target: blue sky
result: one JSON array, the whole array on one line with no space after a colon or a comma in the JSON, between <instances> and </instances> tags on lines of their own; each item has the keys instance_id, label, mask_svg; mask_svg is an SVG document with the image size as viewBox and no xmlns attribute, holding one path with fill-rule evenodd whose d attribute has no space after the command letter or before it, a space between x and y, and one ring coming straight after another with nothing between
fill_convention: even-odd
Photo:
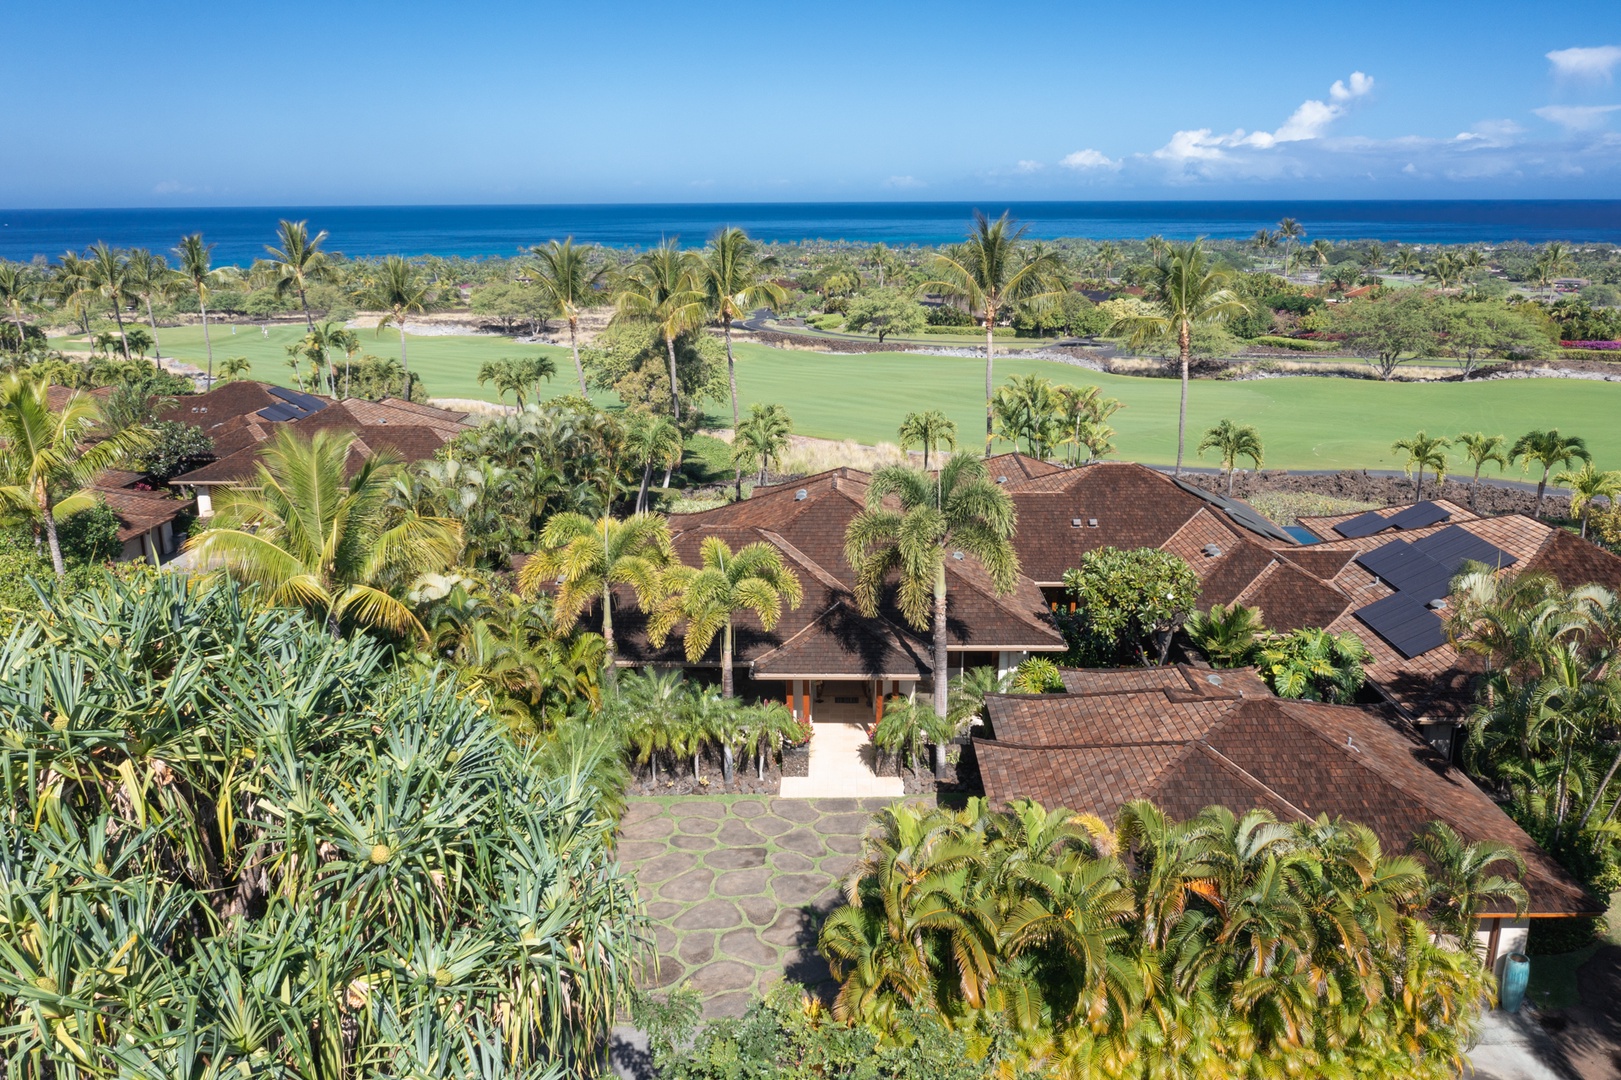
<instances>
[{"instance_id":1,"label":"blue sky","mask_svg":"<svg viewBox=\"0 0 1621 1080\"><path fill-rule=\"evenodd\" d=\"M1615 1L1309 4L845 2L786 4L614 2L317 3L295 0L251 4L11 0L5 22L6 106L0 110L0 207L952 199L1621 197L1621 15Z\"/></svg>"}]
</instances>

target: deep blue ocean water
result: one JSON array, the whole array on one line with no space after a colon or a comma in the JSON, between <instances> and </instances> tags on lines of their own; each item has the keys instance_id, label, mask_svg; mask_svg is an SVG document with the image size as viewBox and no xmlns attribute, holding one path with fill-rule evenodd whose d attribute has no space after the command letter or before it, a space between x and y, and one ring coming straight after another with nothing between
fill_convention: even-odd
<instances>
[{"instance_id":1,"label":"deep blue ocean water","mask_svg":"<svg viewBox=\"0 0 1621 1080\"><path fill-rule=\"evenodd\" d=\"M0 210L0 256L18 261L81 249L96 241L167 252L183 233L201 231L215 245L215 261L243 264L262 255L279 218L304 219L330 233L327 249L358 257L387 254L461 256L512 255L533 244L570 235L581 241L617 246L647 246L669 235L695 246L723 226L738 225L757 238L774 241L831 240L898 245L945 243L962 237L975 208L994 215L1006 210L1028 225L1031 237L1141 238L1156 234L1171 238L1244 238L1288 215L1299 219L1311 239L1367 239L1418 244L1564 240L1621 242L1621 201L1292 201L1240 202L969 202L795 203L473 206L281 207L155 209Z\"/></svg>"}]
</instances>

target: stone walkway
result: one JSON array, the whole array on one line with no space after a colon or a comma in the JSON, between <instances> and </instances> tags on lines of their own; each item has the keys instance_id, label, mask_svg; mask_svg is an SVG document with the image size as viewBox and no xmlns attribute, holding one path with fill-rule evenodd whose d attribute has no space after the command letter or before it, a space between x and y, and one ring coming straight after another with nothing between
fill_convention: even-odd
<instances>
[{"instance_id":1,"label":"stone walkway","mask_svg":"<svg viewBox=\"0 0 1621 1080\"><path fill-rule=\"evenodd\" d=\"M904 781L899 777L881 777L875 774L872 765L874 751L863 724L845 722L813 723L813 734L810 745L808 775L804 777L782 777L779 793L785 798L867 798L894 799L904 796Z\"/></svg>"},{"instance_id":2,"label":"stone walkway","mask_svg":"<svg viewBox=\"0 0 1621 1080\"><path fill-rule=\"evenodd\" d=\"M704 998L704 1017L737 1016L784 975L817 992L830 993L831 976L815 945L821 922L838 901L838 881L854 864L873 814L894 799L790 799L738 796L709 798L684 797L631 799L621 824L619 859L634 875L654 925L656 957L643 971L643 985L660 989L688 981Z\"/></svg>"}]
</instances>

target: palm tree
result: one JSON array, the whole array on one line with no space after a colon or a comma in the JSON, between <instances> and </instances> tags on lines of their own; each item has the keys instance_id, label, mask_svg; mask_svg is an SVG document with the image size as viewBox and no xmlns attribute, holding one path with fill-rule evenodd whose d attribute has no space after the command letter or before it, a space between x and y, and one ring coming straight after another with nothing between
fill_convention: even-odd
<instances>
[{"instance_id":1,"label":"palm tree","mask_svg":"<svg viewBox=\"0 0 1621 1080\"><path fill-rule=\"evenodd\" d=\"M354 355L361 351L362 343L358 333L345 327L341 327L328 333L328 340L330 345L343 351L345 358L344 382L341 399L348 399L351 391L351 372Z\"/></svg>"},{"instance_id":2,"label":"palm tree","mask_svg":"<svg viewBox=\"0 0 1621 1080\"><path fill-rule=\"evenodd\" d=\"M221 364L221 381L232 381L238 378L244 377L251 373L251 363L246 356L232 356L224 359Z\"/></svg>"},{"instance_id":3,"label":"palm tree","mask_svg":"<svg viewBox=\"0 0 1621 1080\"><path fill-rule=\"evenodd\" d=\"M328 234L324 230L311 237L307 228L307 221L294 222L283 220L278 223L278 247L267 245L265 249L270 258L275 291L279 297L292 290L298 297L309 329L313 329L313 322L306 296L308 285L327 279L333 273L329 257L320 249Z\"/></svg>"},{"instance_id":4,"label":"palm tree","mask_svg":"<svg viewBox=\"0 0 1621 1080\"><path fill-rule=\"evenodd\" d=\"M1286 277L1290 258L1290 248L1306 236L1306 230L1297 220L1291 217L1284 217L1279 223L1276 235L1284 245L1284 268Z\"/></svg>"},{"instance_id":5,"label":"palm tree","mask_svg":"<svg viewBox=\"0 0 1621 1080\"><path fill-rule=\"evenodd\" d=\"M130 251L129 260L130 292L133 297L141 301L146 306L152 338L154 364L161 360L161 348L153 307L153 298L162 298L170 293L175 284L174 275L163 257L143 248L138 248Z\"/></svg>"},{"instance_id":6,"label":"palm tree","mask_svg":"<svg viewBox=\"0 0 1621 1080\"><path fill-rule=\"evenodd\" d=\"M740 421L731 331L733 320L746 317L753 309L764 306L774 310L786 300L786 291L769 278L769 273L776 268L776 257L761 254L760 246L741 229L733 227L724 229L711 240L703 255L700 273L710 317L720 320L724 328L731 402L735 429Z\"/></svg>"},{"instance_id":7,"label":"palm tree","mask_svg":"<svg viewBox=\"0 0 1621 1080\"><path fill-rule=\"evenodd\" d=\"M1444 482L1448 464L1448 458L1444 450L1451 445L1451 440L1444 437L1428 437L1424 431L1419 431L1414 437L1395 441L1391 446L1394 451L1408 454L1404 469L1408 476L1415 476L1415 501L1422 499L1422 485L1424 473L1427 469L1435 473L1438 486Z\"/></svg>"},{"instance_id":8,"label":"palm tree","mask_svg":"<svg viewBox=\"0 0 1621 1080\"><path fill-rule=\"evenodd\" d=\"M739 425L734 434L732 458L740 473L745 464L758 465L758 485L765 485L767 469L779 462L783 450L787 447L792 429L792 420L780 404L763 405L757 403L752 405L750 417Z\"/></svg>"},{"instance_id":9,"label":"palm tree","mask_svg":"<svg viewBox=\"0 0 1621 1080\"><path fill-rule=\"evenodd\" d=\"M1588 460L1579 471L1565 470L1552 477L1554 483L1571 489L1571 511L1579 516L1581 537L1586 538L1592 501L1596 498L1603 498L1613 505L1617 494L1621 492L1621 471L1599 471Z\"/></svg>"},{"instance_id":10,"label":"palm tree","mask_svg":"<svg viewBox=\"0 0 1621 1080\"><path fill-rule=\"evenodd\" d=\"M679 463L684 451L684 441L681 431L670 418L648 412L640 412L633 415L626 427L625 451L630 457L643 463L643 474L635 505L635 513L642 513L646 508L646 498L655 465L663 464L670 468Z\"/></svg>"},{"instance_id":11,"label":"palm tree","mask_svg":"<svg viewBox=\"0 0 1621 1080\"><path fill-rule=\"evenodd\" d=\"M1161 308L1157 314L1122 319L1116 327L1131 331L1133 343L1137 345L1166 334L1175 334L1179 346L1181 381L1177 455L1175 475L1180 475L1183 463L1192 330L1194 326L1213 324L1249 310L1229 287L1230 274L1211 267L1201 239L1188 244L1174 245L1155 264L1149 286L1149 297Z\"/></svg>"},{"instance_id":12,"label":"palm tree","mask_svg":"<svg viewBox=\"0 0 1621 1080\"><path fill-rule=\"evenodd\" d=\"M1537 284L1545 288L1562 273L1570 268L1573 264L1568 246L1561 242L1556 241L1546 244L1533 263L1534 278Z\"/></svg>"},{"instance_id":13,"label":"palm tree","mask_svg":"<svg viewBox=\"0 0 1621 1080\"><path fill-rule=\"evenodd\" d=\"M1501 471L1511 463L1505 449L1506 439L1501 435L1486 435L1481 432L1459 434L1454 442L1464 449L1465 455L1473 466L1473 476L1470 492L1469 508L1474 511L1480 474L1484 466L1489 463L1496 463Z\"/></svg>"},{"instance_id":14,"label":"palm tree","mask_svg":"<svg viewBox=\"0 0 1621 1080\"><path fill-rule=\"evenodd\" d=\"M721 686L724 699L734 697L734 615L746 611L754 612L764 633L775 629L785 602L790 609L798 608L803 596L801 582L777 548L762 541L749 544L734 553L724 539L709 536L701 543L699 568L682 567L673 571L671 585L681 617L685 619L684 650L688 661L695 664L708 649L718 632L721 636Z\"/></svg>"},{"instance_id":15,"label":"palm tree","mask_svg":"<svg viewBox=\"0 0 1621 1080\"><path fill-rule=\"evenodd\" d=\"M17 336L16 356L21 357L26 350L27 340L23 316L35 310L38 298L38 281L24 264L0 261L0 307L14 324Z\"/></svg>"},{"instance_id":16,"label":"palm tree","mask_svg":"<svg viewBox=\"0 0 1621 1080\"><path fill-rule=\"evenodd\" d=\"M524 408L526 392L542 379L549 380L555 373L555 366L549 357L540 356L529 358L507 358L484 362L479 369L477 380L480 386L493 381L500 398L509 392L513 393L516 405L520 411Z\"/></svg>"},{"instance_id":17,"label":"palm tree","mask_svg":"<svg viewBox=\"0 0 1621 1080\"><path fill-rule=\"evenodd\" d=\"M956 450L957 425L938 409L906 413L899 430L899 446L904 451L915 445L921 446L923 451L923 470L928 471L930 450L943 446Z\"/></svg>"},{"instance_id":18,"label":"palm tree","mask_svg":"<svg viewBox=\"0 0 1621 1080\"><path fill-rule=\"evenodd\" d=\"M1575 460L1592 461L1584 439L1578 436L1561 436L1557 428L1545 430L1533 430L1519 437L1509 451L1510 461L1523 461L1524 467L1529 468L1533 462L1542 466L1542 474L1538 482L1535 516L1540 517L1546 486L1552 469L1557 465L1569 466Z\"/></svg>"},{"instance_id":19,"label":"palm tree","mask_svg":"<svg viewBox=\"0 0 1621 1080\"><path fill-rule=\"evenodd\" d=\"M125 253L98 241L90 250L87 270L90 287L110 303L115 317L125 360L131 360L128 344L124 336L124 325L122 321L122 310L129 297L131 282L131 274L128 257Z\"/></svg>"},{"instance_id":20,"label":"palm tree","mask_svg":"<svg viewBox=\"0 0 1621 1080\"><path fill-rule=\"evenodd\" d=\"M57 523L96 504L90 486L97 475L143 449L149 438L143 428L129 428L111 435L101 430L101 415L93 397L75 390L60 410L53 412L48 403L49 382L13 375L0 382L0 506L28 520L45 535L55 573L60 581L66 573L58 537Z\"/></svg>"},{"instance_id":21,"label":"palm tree","mask_svg":"<svg viewBox=\"0 0 1621 1080\"><path fill-rule=\"evenodd\" d=\"M1111 242L1105 241L1098 248L1093 257L1094 261L1103 272L1105 280L1112 280L1112 271L1114 266L1119 263L1121 256L1118 247Z\"/></svg>"},{"instance_id":22,"label":"palm tree","mask_svg":"<svg viewBox=\"0 0 1621 1080\"><path fill-rule=\"evenodd\" d=\"M1184 629L1193 643L1215 666L1226 667L1241 666L1249 662L1266 632L1261 609L1235 602L1229 605L1214 604L1207 613L1195 611L1186 621Z\"/></svg>"},{"instance_id":23,"label":"palm tree","mask_svg":"<svg viewBox=\"0 0 1621 1080\"><path fill-rule=\"evenodd\" d=\"M398 328L400 338L402 379L404 386L403 399L411 400L411 379L408 362L406 336L406 316L424 313L431 296L428 284L419 270L403 257L391 255L386 257L369 284L369 300L383 309L385 313L377 322L377 333L390 324Z\"/></svg>"},{"instance_id":24,"label":"palm tree","mask_svg":"<svg viewBox=\"0 0 1621 1080\"><path fill-rule=\"evenodd\" d=\"M1327 264L1333 252L1333 245L1325 239L1318 238L1311 243L1308 248L1311 264L1319 269Z\"/></svg>"},{"instance_id":25,"label":"palm tree","mask_svg":"<svg viewBox=\"0 0 1621 1080\"><path fill-rule=\"evenodd\" d=\"M674 420L681 422L680 392L675 349L675 338L702 325L705 313L705 298L701 288L699 262L694 254L681 251L675 239L669 239L643 255L624 273L618 284L617 315L652 320L665 343L668 357Z\"/></svg>"},{"instance_id":26,"label":"palm tree","mask_svg":"<svg viewBox=\"0 0 1621 1080\"><path fill-rule=\"evenodd\" d=\"M1214 427L1207 430L1196 451L1201 458L1208 448L1219 451L1221 464L1226 480L1226 494L1232 496L1233 478L1238 458L1248 457L1257 471L1263 467L1263 445L1257 430L1253 426L1237 424L1225 417Z\"/></svg>"},{"instance_id":27,"label":"palm tree","mask_svg":"<svg viewBox=\"0 0 1621 1080\"><path fill-rule=\"evenodd\" d=\"M1415 250L1411 248L1403 248L1398 252L1393 261L1393 268L1400 273L1407 275L1414 275L1420 273L1423 268L1423 261L1421 255Z\"/></svg>"},{"instance_id":28,"label":"palm tree","mask_svg":"<svg viewBox=\"0 0 1621 1080\"><path fill-rule=\"evenodd\" d=\"M572 235L560 243L553 238L545 247L536 246L530 249L536 260L524 269L524 275L539 292L546 308L568 324L571 350L582 397L588 394L579 353L577 334L581 312L590 305L607 272L606 265L593 267L590 262L589 249L575 246Z\"/></svg>"},{"instance_id":29,"label":"palm tree","mask_svg":"<svg viewBox=\"0 0 1621 1080\"><path fill-rule=\"evenodd\" d=\"M52 274L52 291L59 303L74 310L83 331L87 336L90 332L90 308L89 301L96 293L90 261L72 252L66 252L61 257Z\"/></svg>"},{"instance_id":30,"label":"palm tree","mask_svg":"<svg viewBox=\"0 0 1621 1080\"><path fill-rule=\"evenodd\" d=\"M1043 248L1035 252L1021 252L1020 243L1028 227L1015 227L1006 212L993 223L984 214L976 212L973 229L963 244L930 256L930 279L919 285L919 291L934 291L962 301L983 321L986 338L985 400L986 404L985 455L990 456L994 427L994 327L1001 313L1016 304L1044 304L1063 293L1062 265L1055 251Z\"/></svg>"},{"instance_id":31,"label":"palm tree","mask_svg":"<svg viewBox=\"0 0 1621 1080\"><path fill-rule=\"evenodd\" d=\"M563 512L548 519L539 537L539 547L518 573L521 594L532 597L555 586L554 611L561 627L570 628L593 602L600 602L605 649L604 684L615 688L617 655L612 612L612 592L615 585L629 585L643 611L648 611L663 599L664 572L674 559L667 519L656 515L638 513L623 521L606 516L593 520L577 512Z\"/></svg>"},{"instance_id":32,"label":"palm tree","mask_svg":"<svg viewBox=\"0 0 1621 1080\"><path fill-rule=\"evenodd\" d=\"M201 565L214 565L239 582L259 587L268 603L301 608L319 616L335 634L346 623L425 638L427 633L399 592L422 574L442 571L455 563L462 544L460 527L452 520L424 516L389 503L398 462L386 455L370 455L349 475L353 435L320 430L307 440L284 428L264 450L253 485L222 492L212 526L186 543Z\"/></svg>"},{"instance_id":33,"label":"palm tree","mask_svg":"<svg viewBox=\"0 0 1621 1080\"><path fill-rule=\"evenodd\" d=\"M1526 869L1523 859L1512 847L1492 841L1468 842L1447 823L1430 822L1414 840L1414 846L1429 862L1432 876L1431 897L1432 917L1435 923L1466 947L1472 948L1474 932L1481 906L1496 899L1511 902L1517 915L1523 914L1529 902L1525 889L1518 881L1490 873L1491 868L1499 863L1505 864L1517 874L1523 875Z\"/></svg>"},{"instance_id":34,"label":"palm tree","mask_svg":"<svg viewBox=\"0 0 1621 1080\"><path fill-rule=\"evenodd\" d=\"M196 233L183 236L174 251L179 264L175 272L186 287L194 291L198 299L207 354L206 387L213 387L213 360L209 328L207 302L210 288L222 275L223 270L215 270L211 265L211 255L214 245L204 244L202 234Z\"/></svg>"},{"instance_id":35,"label":"palm tree","mask_svg":"<svg viewBox=\"0 0 1621 1080\"><path fill-rule=\"evenodd\" d=\"M856 572L855 598L866 617L875 617L889 573L899 571L898 602L905 619L919 631L932 627L933 694L936 716L946 718L949 704L947 558L971 557L980 563L998 594L1011 593L1018 575L1018 559L1011 542L1016 526L1016 512L1009 493L990 479L981 460L953 455L935 474L894 465L877 471L868 487L867 507L850 521L845 536L845 556ZM899 498L899 509L891 509L884 504L891 495ZM937 770L943 760L937 745Z\"/></svg>"}]
</instances>

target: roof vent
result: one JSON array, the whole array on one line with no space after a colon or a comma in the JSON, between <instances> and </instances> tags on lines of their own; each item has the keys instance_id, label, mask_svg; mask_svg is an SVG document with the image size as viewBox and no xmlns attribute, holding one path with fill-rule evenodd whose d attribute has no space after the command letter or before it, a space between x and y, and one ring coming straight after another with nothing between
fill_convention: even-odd
<instances>
[{"instance_id":1,"label":"roof vent","mask_svg":"<svg viewBox=\"0 0 1621 1080\"><path fill-rule=\"evenodd\" d=\"M1072 518L1071 523L1071 527L1078 528L1082 526L1083 522L1081 518Z\"/></svg>"},{"instance_id":2,"label":"roof vent","mask_svg":"<svg viewBox=\"0 0 1621 1080\"><path fill-rule=\"evenodd\" d=\"M960 561L964 559L964 552L960 550L952 552L952 559Z\"/></svg>"},{"instance_id":3,"label":"roof vent","mask_svg":"<svg viewBox=\"0 0 1621 1080\"><path fill-rule=\"evenodd\" d=\"M998 476L996 479L996 483L1000 484L1004 484L1008 481L1008 477L1004 475L1005 476Z\"/></svg>"},{"instance_id":4,"label":"roof vent","mask_svg":"<svg viewBox=\"0 0 1621 1080\"><path fill-rule=\"evenodd\" d=\"M1213 543L1204 546L1202 550L1207 557L1219 557L1222 553L1221 547Z\"/></svg>"},{"instance_id":5,"label":"roof vent","mask_svg":"<svg viewBox=\"0 0 1621 1080\"><path fill-rule=\"evenodd\" d=\"M1088 527L1094 528L1098 527L1099 523L1098 519L1094 517L1087 520Z\"/></svg>"},{"instance_id":6,"label":"roof vent","mask_svg":"<svg viewBox=\"0 0 1621 1080\"><path fill-rule=\"evenodd\" d=\"M796 501L804 501L808 496L808 491L803 488L796 490L794 497Z\"/></svg>"},{"instance_id":7,"label":"roof vent","mask_svg":"<svg viewBox=\"0 0 1621 1080\"><path fill-rule=\"evenodd\" d=\"M1356 745L1351 734L1347 732L1346 748L1354 752L1360 753L1360 749Z\"/></svg>"},{"instance_id":8,"label":"roof vent","mask_svg":"<svg viewBox=\"0 0 1621 1080\"><path fill-rule=\"evenodd\" d=\"M1444 598L1437 598L1430 601L1426 605L1429 609L1439 611L1447 608L1447 600Z\"/></svg>"},{"instance_id":9,"label":"roof vent","mask_svg":"<svg viewBox=\"0 0 1621 1080\"><path fill-rule=\"evenodd\" d=\"M1220 686L1223 681L1220 675L1212 673L1206 676L1207 682L1213 685Z\"/></svg>"}]
</instances>

